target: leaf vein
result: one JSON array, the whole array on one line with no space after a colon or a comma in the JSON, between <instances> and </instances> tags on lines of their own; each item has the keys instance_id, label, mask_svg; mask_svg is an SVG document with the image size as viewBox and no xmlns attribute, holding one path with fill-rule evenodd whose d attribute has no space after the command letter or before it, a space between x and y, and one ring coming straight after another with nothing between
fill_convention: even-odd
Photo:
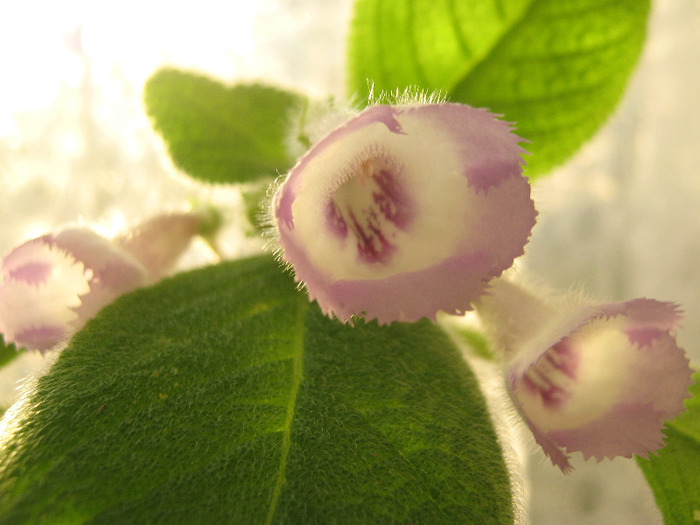
<instances>
[{"instance_id":1,"label":"leaf vein","mask_svg":"<svg viewBox=\"0 0 700 525\"><path fill-rule=\"evenodd\" d=\"M299 341L294 351L291 394L283 429L282 450L279 467L265 524L269 525L272 521L276 512L280 495L286 479L285 475L291 443L291 429L295 413L297 397L303 376L303 366L305 335L305 323L301 319L297 325L301 330ZM306 303L300 302L299 310L301 318L307 314L308 307L301 306Z\"/></svg>"}]
</instances>

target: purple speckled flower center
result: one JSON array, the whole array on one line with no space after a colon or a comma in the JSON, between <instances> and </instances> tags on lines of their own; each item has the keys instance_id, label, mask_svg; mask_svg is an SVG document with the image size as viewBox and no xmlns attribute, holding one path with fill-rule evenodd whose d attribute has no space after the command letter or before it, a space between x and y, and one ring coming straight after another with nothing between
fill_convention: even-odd
<instances>
[{"instance_id":1,"label":"purple speckled flower center","mask_svg":"<svg viewBox=\"0 0 700 525\"><path fill-rule=\"evenodd\" d=\"M525 374L522 379L524 386L529 390L538 394L546 408L557 408L562 406L570 396L570 392L566 388L567 379L572 380L576 379L576 372L579 362L578 354L567 339L563 339L547 351Z\"/></svg>"},{"instance_id":2,"label":"purple speckled flower center","mask_svg":"<svg viewBox=\"0 0 700 525\"><path fill-rule=\"evenodd\" d=\"M415 210L410 196L401 183L402 168L384 156L377 156L361 161L355 171L331 196L326 205L326 219L328 228L339 238L345 239L349 236L356 246L358 260L364 264L387 263L397 250L397 237L399 231L406 231L414 217Z\"/></svg>"}]
</instances>

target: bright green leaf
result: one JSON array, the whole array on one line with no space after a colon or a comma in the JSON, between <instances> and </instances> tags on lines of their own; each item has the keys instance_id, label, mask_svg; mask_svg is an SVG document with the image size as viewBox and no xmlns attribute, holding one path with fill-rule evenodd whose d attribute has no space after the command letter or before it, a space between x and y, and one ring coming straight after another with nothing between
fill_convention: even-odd
<instances>
[{"instance_id":1,"label":"bright green leaf","mask_svg":"<svg viewBox=\"0 0 700 525\"><path fill-rule=\"evenodd\" d=\"M696 525L700 520L700 372L694 376L695 383L691 388L692 398L686 401L687 411L668 424L666 446L659 451L658 455L651 455L647 461L638 457L638 462L654 492L657 504L661 510L667 525Z\"/></svg>"},{"instance_id":2,"label":"bright green leaf","mask_svg":"<svg viewBox=\"0 0 700 525\"><path fill-rule=\"evenodd\" d=\"M18 417L19 428L0 451L0 521L19 523L340 523L513 523L513 510L506 468L476 380L444 333L430 322L383 327L359 322L355 328L325 318L268 256L198 270L131 293L109 306L76 335Z\"/></svg>"},{"instance_id":3,"label":"bright green leaf","mask_svg":"<svg viewBox=\"0 0 700 525\"><path fill-rule=\"evenodd\" d=\"M445 92L450 100L488 108L516 124L518 134L531 141L528 173L531 177L545 173L571 156L605 121L617 105L640 53L645 36L650 0L476 0L461 2L450 0L405 0L393 2L378 0L359 0L356 4L349 42L349 89L363 96L368 95L368 79L376 92L402 90L409 86Z\"/></svg>"},{"instance_id":4,"label":"bright green leaf","mask_svg":"<svg viewBox=\"0 0 700 525\"><path fill-rule=\"evenodd\" d=\"M368 79L379 91L389 91L417 85L423 88L447 90L461 81L479 63L484 60L492 49L523 15L532 0L485 0L457 2L453 0L401 0L388 2L380 0L357 0L351 27L348 62L350 89L364 96L368 94Z\"/></svg>"},{"instance_id":5,"label":"bright green leaf","mask_svg":"<svg viewBox=\"0 0 700 525\"><path fill-rule=\"evenodd\" d=\"M172 69L164 69L157 72L147 81L144 91L145 105L154 127L164 138L174 163L191 176L204 181L228 183L253 181L262 176L274 176L287 170L295 161L288 153L285 143L290 122L296 111L300 111L303 99L299 95L268 86L239 84L229 87L203 76Z\"/></svg>"}]
</instances>

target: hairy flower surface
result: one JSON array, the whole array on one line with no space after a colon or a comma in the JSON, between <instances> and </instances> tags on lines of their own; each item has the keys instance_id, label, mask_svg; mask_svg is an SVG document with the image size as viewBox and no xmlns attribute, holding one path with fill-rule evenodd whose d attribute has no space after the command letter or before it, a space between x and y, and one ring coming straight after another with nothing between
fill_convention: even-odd
<instances>
[{"instance_id":1,"label":"hairy flower surface","mask_svg":"<svg viewBox=\"0 0 700 525\"><path fill-rule=\"evenodd\" d=\"M511 329L516 335L501 335L508 358L506 383L512 399L537 441L552 462L566 472L571 469L567 453L580 451L586 459L593 457L599 461L617 456L630 457L634 454L644 457L663 446L663 425L684 410L683 400L688 397L692 371L683 350L677 346L674 331L679 325L680 315L677 305L650 299L637 299L625 302L580 306L563 312L549 311L523 299L522 292L512 292L511 285L498 282L492 288L492 295L485 298L478 310L485 311L486 322L509 318L511 327L497 321L492 328ZM534 323L531 317L528 323L532 330L518 328L517 312L527 311L529 315L544 315L544 319ZM519 301L515 308L508 308L507 303L513 300Z\"/></svg>"},{"instance_id":2,"label":"hairy flower surface","mask_svg":"<svg viewBox=\"0 0 700 525\"><path fill-rule=\"evenodd\" d=\"M0 331L8 344L12 342L29 349L48 350L77 331L104 306L123 294L158 279L184 249L196 231L201 219L196 214L174 214L157 217L138 226L128 234L113 241L106 239L88 229L70 229L37 238L20 245L1 260L0 303Z\"/></svg>"},{"instance_id":3,"label":"hairy flower surface","mask_svg":"<svg viewBox=\"0 0 700 525\"><path fill-rule=\"evenodd\" d=\"M433 318L439 309L449 313L463 313L483 291L487 282L512 265L513 260L522 254L536 216L528 182L522 176L521 139L511 133L511 127L486 111L458 104L412 104L400 106L373 106L327 135L299 160L275 195L271 208L284 259L293 266L297 280L305 283L311 299L316 299L324 312L346 321L359 314L382 323Z\"/></svg>"}]
</instances>

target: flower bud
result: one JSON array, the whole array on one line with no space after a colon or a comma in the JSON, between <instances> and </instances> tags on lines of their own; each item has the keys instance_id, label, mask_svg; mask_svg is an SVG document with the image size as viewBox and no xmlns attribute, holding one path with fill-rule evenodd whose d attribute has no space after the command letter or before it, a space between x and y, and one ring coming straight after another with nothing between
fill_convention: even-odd
<instances>
[{"instance_id":1,"label":"flower bud","mask_svg":"<svg viewBox=\"0 0 700 525\"><path fill-rule=\"evenodd\" d=\"M477 309L493 333L502 332L496 338L506 358L506 385L515 405L547 456L566 473L571 469L568 453L580 451L586 459L593 457L599 461L617 456L630 457L634 454L644 457L663 446L663 424L684 410L683 400L688 398L692 371L683 350L677 346L674 330L679 326L680 314L676 305L651 299L635 299L630 301L556 309L538 300L511 284L500 280L493 284Z\"/></svg>"},{"instance_id":2,"label":"flower bud","mask_svg":"<svg viewBox=\"0 0 700 525\"><path fill-rule=\"evenodd\" d=\"M412 104L400 106L373 106L327 135L299 160L273 198L272 213L284 259L293 267L296 279L304 283L311 299L316 299L324 313L346 321L357 315L383 323L434 318L438 310L462 314L483 291L487 282L512 265L513 260L521 254L537 217L527 180L522 177L521 139L511 133L511 127L486 111L458 104Z\"/></svg>"},{"instance_id":3,"label":"flower bud","mask_svg":"<svg viewBox=\"0 0 700 525\"><path fill-rule=\"evenodd\" d=\"M181 254L187 249L192 238L201 232L202 227L209 218L207 214L214 213L210 210L206 210L199 213L173 213L159 215L144 222L133 228L127 233L115 239L117 245L137 259L147 270L150 283L158 280L168 272Z\"/></svg>"}]
</instances>

